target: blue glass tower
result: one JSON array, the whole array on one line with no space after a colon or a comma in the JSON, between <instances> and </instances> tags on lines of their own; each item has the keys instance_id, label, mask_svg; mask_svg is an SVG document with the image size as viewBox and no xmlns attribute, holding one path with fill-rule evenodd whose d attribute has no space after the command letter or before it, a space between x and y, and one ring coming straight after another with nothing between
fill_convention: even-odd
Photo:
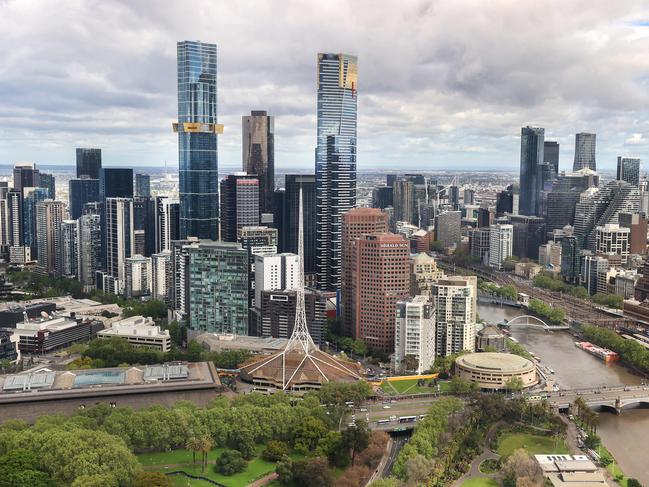
<instances>
[{"instance_id":1,"label":"blue glass tower","mask_svg":"<svg viewBox=\"0 0 649 487\"><path fill-rule=\"evenodd\" d=\"M24 245L31 248L32 258L37 258L37 252L38 248L37 241L37 224L36 207L38 203L44 201L49 198L49 190L46 188L36 187L34 188L23 188L24 193L23 208L23 223Z\"/></svg>"},{"instance_id":2,"label":"blue glass tower","mask_svg":"<svg viewBox=\"0 0 649 487\"><path fill-rule=\"evenodd\" d=\"M357 125L357 57L345 54L319 53L318 59L317 122L316 173L316 267L318 288L325 290L335 290L340 287L341 279L342 224L342 215L356 205L356 159Z\"/></svg>"},{"instance_id":3,"label":"blue glass tower","mask_svg":"<svg viewBox=\"0 0 649 487\"><path fill-rule=\"evenodd\" d=\"M180 232L183 239L189 236L214 240L218 239L218 175L217 134L222 132L222 126L217 123L217 45L190 41L184 41L177 44L178 83L178 122L173 124L174 131L178 133L179 153Z\"/></svg>"}]
</instances>

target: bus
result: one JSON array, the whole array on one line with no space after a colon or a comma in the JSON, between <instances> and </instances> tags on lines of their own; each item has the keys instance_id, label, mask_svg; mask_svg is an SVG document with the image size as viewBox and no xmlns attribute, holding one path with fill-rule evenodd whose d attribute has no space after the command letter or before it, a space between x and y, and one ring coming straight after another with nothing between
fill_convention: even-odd
<instances>
[{"instance_id":1,"label":"bus","mask_svg":"<svg viewBox=\"0 0 649 487\"><path fill-rule=\"evenodd\" d=\"M416 422L417 418L416 416L402 416L399 418L399 422L401 423L405 423Z\"/></svg>"},{"instance_id":2,"label":"bus","mask_svg":"<svg viewBox=\"0 0 649 487\"><path fill-rule=\"evenodd\" d=\"M390 422L390 420L388 419L377 420L377 424L382 425L389 424Z\"/></svg>"}]
</instances>

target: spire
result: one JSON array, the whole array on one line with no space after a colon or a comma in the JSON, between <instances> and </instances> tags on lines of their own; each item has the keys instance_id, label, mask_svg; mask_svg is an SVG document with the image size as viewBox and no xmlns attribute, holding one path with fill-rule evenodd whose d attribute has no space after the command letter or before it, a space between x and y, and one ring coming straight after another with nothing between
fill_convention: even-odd
<instances>
[{"instance_id":1,"label":"spire","mask_svg":"<svg viewBox=\"0 0 649 487\"><path fill-rule=\"evenodd\" d=\"M293 332L286 347L286 351L294 349L307 354L317 348L308 331L305 307L304 272L304 258L303 215L303 202L302 189L300 186L299 199L298 240L299 268L298 283L296 290L296 301L295 322Z\"/></svg>"}]
</instances>

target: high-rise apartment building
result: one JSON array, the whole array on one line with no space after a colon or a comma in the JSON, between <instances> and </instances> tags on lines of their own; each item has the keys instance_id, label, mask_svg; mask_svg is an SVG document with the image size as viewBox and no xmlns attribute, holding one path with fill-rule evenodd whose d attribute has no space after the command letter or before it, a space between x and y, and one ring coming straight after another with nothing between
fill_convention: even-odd
<instances>
[{"instance_id":1,"label":"high-rise apartment building","mask_svg":"<svg viewBox=\"0 0 649 487\"><path fill-rule=\"evenodd\" d=\"M64 220L61 224L61 275L68 278L76 278L78 275L78 248L79 244L78 233L78 222L75 220Z\"/></svg>"},{"instance_id":2,"label":"high-rise apartment building","mask_svg":"<svg viewBox=\"0 0 649 487\"><path fill-rule=\"evenodd\" d=\"M544 143L544 161L549 163L553 166L555 177L559 172L559 160L560 144L556 141L547 141L547 139Z\"/></svg>"},{"instance_id":3,"label":"high-rise apartment building","mask_svg":"<svg viewBox=\"0 0 649 487\"><path fill-rule=\"evenodd\" d=\"M171 257L170 249L151 255L151 297L171 305L172 276Z\"/></svg>"},{"instance_id":4,"label":"high-rise apartment building","mask_svg":"<svg viewBox=\"0 0 649 487\"><path fill-rule=\"evenodd\" d=\"M78 219L82 214L84 205L87 203L100 201L99 186L99 179L82 178L78 179L69 179L69 211L71 219Z\"/></svg>"},{"instance_id":5,"label":"high-rise apartment building","mask_svg":"<svg viewBox=\"0 0 649 487\"><path fill-rule=\"evenodd\" d=\"M573 171L577 171L584 168L588 168L596 172L596 134L592 133L577 133L575 137L575 154L573 167Z\"/></svg>"},{"instance_id":6,"label":"high-rise apartment building","mask_svg":"<svg viewBox=\"0 0 649 487\"><path fill-rule=\"evenodd\" d=\"M276 254L266 253L253 256L255 261L254 268L255 277L254 294L254 306L260 307L262 291L273 290L288 290L296 288L298 284L299 274L299 256L290 253Z\"/></svg>"},{"instance_id":7,"label":"high-rise apartment building","mask_svg":"<svg viewBox=\"0 0 649 487\"><path fill-rule=\"evenodd\" d=\"M512 256L513 248L513 226L510 224L496 224L489 227L489 266L498 269L502 269L504 263L507 258Z\"/></svg>"},{"instance_id":8,"label":"high-rise apartment building","mask_svg":"<svg viewBox=\"0 0 649 487\"><path fill-rule=\"evenodd\" d=\"M199 240L195 237L171 242L171 261L172 283L171 296L172 308L177 318L181 320L185 320L189 313L189 294L190 290L189 285L189 250L198 246Z\"/></svg>"},{"instance_id":9,"label":"high-rise apartment building","mask_svg":"<svg viewBox=\"0 0 649 487\"><path fill-rule=\"evenodd\" d=\"M95 148L76 148L76 178L82 178L99 179L100 175L100 171L102 164L101 149Z\"/></svg>"},{"instance_id":10,"label":"high-rise apartment building","mask_svg":"<svg viewBox=\"0 0 649 487\"><path fill-rule=\"evenodd\" d=\"M474 351L476 334L475 324L476 314L477 280L474 276L468 277L452 276L438 281L433 288L433 300L436 310L436 355L441 356L446 356L464 351Z\"/></svg>"},{"instance_id":11,"label":"high-rise apartment building","mask_svg":"<svg viewBox=\"0 0 649 487\"><path fill-rule=\"evenodd\" d=\"M606 254L613 253L621 256L622 263L625 264L627 262L630 251L631 229L627 227L622 227L618 224L611 223L596 227L595 232L595 252L598 254Z\"/></svg>"},{"instance_id":12,"label":"high-rise apartment building","mask_svg":"<svg viewBox=\"0 0 649 487\"><path fill-rule=\"evenodd\" d=\"M23 187L23 229L24 245L30 248L32 258L38 259L38 236L37 229L38 225L36 209L37 204L48 199L49 193L47 189L38 187Z\"/></svg>"},{"instance_id":13,"label":"high-rise apartment building","mask_svg":"<svg viewBox=\"0 0 649 487\"><path fill-rule=\"evenodd\" d=\"M447 248L459 245L461 240L461 211L446 211L446 212L438 214L435 220L435 239Z\"/></svg>"},{"instance_id":14,"label":"high-rise apartment building","mask_svg":"<svg viewBox=\"0 0 649 487\"><path fill-rule=\"evenodd\" d=\"M387 215L379 209L373 208L354 208L343 214L342 225L342 243L343 247L342 256L343 262L341 295L342 301L341 305L343 321L342 331L347 336L352 336L355 328L352 307L354 288L355 251L354 247L356 240L364 235L388 233L388 226Z\"/></svg>"},{"instance_id":15,"label":"high-rise apartment building","mask_svg":"<svg viewBox=\"0 0 649 487\"><path fill-rule=\"evenodd\" d=\"M150 175L139 173L135 173L135 195L143 197L151 197L150 184Z\"/></svg>"},{"instance_id":16,"label":"high-rise apartment building","mask_svg":"<svg viewBox=\"0 0 649 487\"><path fill-rule=\"evenodd\" d=\"M258 226L260 222L259 201L259 178L255 175L248 175L244 173L237 173L229 175L221 181L220 187L221 213L221 241L236 242L239 229L245 226Z\"/></svg>"},{"instance_id":17,"label":"high-rise apartment building","mask_svg":"<svg viewBox=\"0 0 649 487\"><path fill-rule=\"evenodd\" d=\"M150 294L151 290L152 271L151 266L151 259L140 255L135 255L125 260L125 298L136 298Z\"/></svg>"},{"instance_id":18,"label":"high-rise apartment building","mask_svg":"<svg viewBox=\"0 0 649 487\"><path fill-rule=\"evenodd\" d=\"M478 262L486 263L485 260L488 256L490 249L490 235L491 231L489 227L483 228L472 229L469 234L469 247L470 255L480 261Z\"/></svg>"},{"instance_id":19,"label":"high-rise apartment building","mask_svg":"<svg viewBox=\"0 0 649 487\"><path fill-rule=\"evenodd\" d=\"M316 262L318 287L323 290L335 290L341 287L342 255L342 215L356 206L357 112L358 66L356 57L345 54L319 53L318 57L317 80L317 121L316 174Z\"/></svg>"},{"instance_id":20,"label":"high-rise apartment building","mask_svg":"<svg viewBox=\"0 0 649 487\"><path fill-rule=\"evenodd\" d=\"M174 131L178 133L179 155L179 181L181 238L192 237L215 240L218 238L218 221L219 215L217 134L222 132L222 126L218 124L217 115L217 45L190 41L182 41L177 43L178 101L178 122L173 124Z\"/></svg>"},{"instance_id":21,"label":"high-rise apartment building","mask_svg":"<svg viewBox=\"0 0 649 487\"><path fill-rule=\"evenodd\" d=\"M102 290L116 294L122 294L125 288L126 270L126 259L135 255L134 236L134 223L133 200L129 198L106 198L105 205L106 249L107 253L106 266L106 282L102 284Z\"/></svg>"},{"instance_id":22,"label":"high-rise apartment building","mask_svg":"<svg viewBox=\"0 0 649 487\"><path fill-rule=\"evenodd\" d=\"M166 196L159 196L155 198L155 253L163 252L171 249L171 242L180 238L180 208L179 201L170 198Z\"/></svg>"},{"instance_id":23,"label":"high-rise apartment building","mask_svg":"<svg viewBox=\"0 0 649 487\"><path fill-rule=\"evenodd\" d=\"M418 374L424 373L432 367L435 359L436 334L435 329L436 319L435 308L432 303L430 295L419 295L396 303L396 323L394 353L395 369L404 372L412 370ZM415 364L416 368L408 368Z\"/></svg>"},{"instance_id":24,"label":"high-rise apartment building","mask_svg":"<svg viewBox=\"0 0 649 487\"><path fill-rule=\"evenodd\" d=\"M95 288L96 284L96 273L100 270L101 264L101 217L99 213L87 213L80 216L78 220L78 277L80 282L84 285L84 289L89 290Z\"/></svg>"},{"instance_id":25,"label":"high-rise apartment building","mask_svg":"<svg viewBox=\"0 0 649 487\"><path fill-rule=\"evenodd\" d=\"M61 252L62 248L61 235L61 225L65 217L65 206L63 202L50 200L48 199L36 204L37 234L38 260L37 271L43 275L56 276L61 275Z\"/></svg>"},{"instance_id":26,"label":"high-rise apartment building","mask_svg":"<svg viewBox=\"0 0 649 487\"><path fill-rule=\"evenodd\" d=\"M409 242L401 236L388 233L365 235L355 240L353 262L352 307L355 339L363 339L368 346L390 354L394 349L395 324L394 326L395 308L397 302L408 297L410 290L410 266L409 261L410 249Z\"/></svg>"},{"instance_id":27,"label":"high-rise apartment building","mask_svg":"<svg viewBox=\"0 0 649 487\"><path fill-rule=\"evenodd\" d=\"M618 156L617 161L617 179L625 181L635 186L639 186L640 178L640 159L636 157L628 157Z\"/></svg>"},{"instance_id":28,"label":"high-rise apartment building","mask_svg":"<svg viewBox=\"0 0 649 487\"><path fill-rule=\"evenodd\" d=\"M285 179L285 189L283 203L283 223L280 238L280 249L284 252L298 253L298 247L299 194L301 189L303 202L304 264L305 280L307 285L313 284L316 271L316 176L311 174L286 174Z\"/></svg>"},{"instance_id":29,"label":"high-rise apartment building","mask_svg":"<svg viewBox=\"0 0 649 487\"><path fill-rule=\"evenodd\" d=\"M520 183L519 213L525 215L533 215L537 214L538 199L537 170L537 166L544 162L544 128L540 128L527 126L521 129Z\"/></svg>"},{"instance_id":30,"label":"high-rise apartment building","mask_svg":"<svg viewBox=\"0 0 649 487\"><path fill-rule=\"evenodd\" d=\"M259 205L261 213L271 213L273 209L273 195L275 187L274 180L274 117L267 115L266 111L253 111L250 116L242 116L242 171L257 175L259 179Z\"/></svg>"},{"instance_id":31,"label":"high-rise apartment building","mask_svg":"<svg viewBox=\"0 0 649 487\"><path fill-rule=\"evenodd\" d=\"M196 245L187 247L189 259L189 321L191 329L215 333L231 333L243 335L248 334L248 253L238 243L202 241Z\"/></svg>"},{"instance_id":32,"label":"high-rise apartment building","mask_svg":"<svg viewBox=\"0 0 649 487\"><path fill-rule=\"evenodd\" d=\"M261 303L259 304L260 314L259 336L290 339L295 325L296 297L297 291L293 290L275 290L261 291ZM304 304L308 331L315 343L321 346L324 341L326 334L326 310L327 300L326 293L311 289L306 289L304 297Z\"/></svg>"}]
</instances>

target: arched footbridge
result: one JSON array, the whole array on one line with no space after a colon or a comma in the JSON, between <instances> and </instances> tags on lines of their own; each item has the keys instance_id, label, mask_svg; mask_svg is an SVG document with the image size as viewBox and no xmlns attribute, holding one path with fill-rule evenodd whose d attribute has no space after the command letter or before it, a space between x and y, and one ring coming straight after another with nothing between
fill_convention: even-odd
<instances>
[{"instance_id":1,"label":"arched footbridge","mask_svg":"<svg viewBox=\"0 0 649 487\"><path fill-rule=\"evenodd\" d=\"M545 329L546 330L568 330L570 326L564 325L549 325L538 317L531 315L522 315L514 318L505 323L505 326L509 327L514 326L526 326Z\"/></svg>"}]
</instances>

